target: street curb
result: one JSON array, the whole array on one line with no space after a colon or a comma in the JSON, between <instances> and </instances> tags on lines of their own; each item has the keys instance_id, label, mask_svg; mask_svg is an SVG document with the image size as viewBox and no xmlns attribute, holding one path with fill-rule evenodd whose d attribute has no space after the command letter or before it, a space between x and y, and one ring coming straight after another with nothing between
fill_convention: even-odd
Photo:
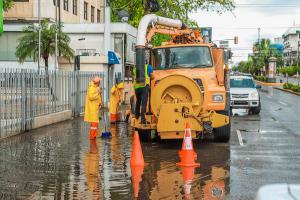
<instances>
[{"instance_id":1,"label":"street curb","mask_svg":"<svg viewBox=\"0 0 300 200\"><path fill-rule=\"evenodd\" d=\"M274 88L278 90L279 90L290 93L295 95L300 96L300 93L299 93L289 90L276 87Z\"/></svg>"},{"instance_id":2,"label":"street curb","mask_svg":"<svg viewBox=\"0 0 300 200\"><path fill-rule=\"evenodd\" d=\"M284 84L282 83L269 83L263 82L256 80L255 81L256 83L260 85L267 86L281 86Z\"/></svg>"}]
</instances>

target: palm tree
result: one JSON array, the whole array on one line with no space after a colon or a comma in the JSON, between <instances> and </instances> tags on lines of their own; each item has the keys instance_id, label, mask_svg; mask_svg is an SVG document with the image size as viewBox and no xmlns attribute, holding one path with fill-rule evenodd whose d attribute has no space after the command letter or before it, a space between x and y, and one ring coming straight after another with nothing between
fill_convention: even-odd
<instances>
[{"instance_id":1,"label":"palm tree","mask_svg":"<svg viewBox=\"0 0 300 200\"><path fill-rule=\"evenodd\" d=\"M40 46L41 56L43 58L45 65L45 71L48 75L48 63L49 57L55 55L55 36L57 32L57 39L59 42L57 47L60 52L64 57L70 61L74 56L74 50L69 46L70 40L69 36L63 32L59 31L59 26L55 24L49 24L49 19L45 19L41 21L41 42ZM38 58L38 51L39 31L39 27L33 24L31 24L23 29L24 35L18 39L18 44L16 49L16 53L15 53L18 58L20 63L23 63L27 58L31 58L36 62Z\"/></svg>"},{"instance_id":2,"label":"palm tree","mask_svg":"<svg viewBox=\"0 0 300 200\"><path fill-rule=\"evenodd\" d=\"M4 11L8 11L9 9L13 7L13 0L4 0L3 3L3 9Z\"/></svg>"}]
</instances>

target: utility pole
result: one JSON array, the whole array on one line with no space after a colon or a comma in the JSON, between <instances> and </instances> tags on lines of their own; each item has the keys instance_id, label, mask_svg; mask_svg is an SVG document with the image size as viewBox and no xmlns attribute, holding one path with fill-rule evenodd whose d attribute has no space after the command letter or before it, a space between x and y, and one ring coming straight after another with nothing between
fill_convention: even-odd
<instances>
[{"instance_id":1,"label":"utility pole","mask_svg":"<svg viewBox=\"0 0 300 200\"><path fill-rule=\"evenodd\" d=\"M290 63L288 64L292 65L292 47L290 47Z\"/></svg>"},{"instance_id":2,"label":"utility pole","mask_svg":"<svg viewBox=\"0 0 300 200\"><path fill-rule=\"evenodd\" d=\"M261 28L258 28L258 46L260 43L260 34Z\"/></svg>"},{"instance_id":3,"label":"utility pole","mask_svg":"<svg viewBox=\"0 0 300 200\"><path fill-rule=\"evenodd\" d=\"M38 37L38 75L40 72L40 65L41 49L41 19L40 21L41 13L41 0L38 0L38 24L39 28L38 31L39 29L38 35L39 39Z\"/></svg>"},{"instance_id":4,"label":"utility pole","mask_svg":"<svg viewBox=\"0 0 300 200\"><path fill-rule=\"evenodd\" d=\"M299 35L298 37L297 50L297 67L299 67L299 45L300 41L299 40Z\"/></svg>"},{"instance_id":5,"label":"utility pole","mask_svg":"<svg viewBox=\"0 0 300 200\"><path fill-rule=\"evenodd\" d=\"M258 28L258 56L260 56L260 34L261 28Z\"/></svg>"},{"instance_id":6,"label":"utility pole","mask_svg":"<svg viewBox=\"0 0 300 200\"><path fill-rule=\"evenodd\" d=\"M60 35L61 32L61 0L58 0L58 31ZM58 40L58 44L60 44L60 37ZM59 51L58 53L60 57L61 53L61 52Z\"/></svg>"},{"instance_id":7,"label":"utility pole","mask_svg":"<svg viewBox=\"0 0 300 200\"><path fill-rule=\"evenodd\" d=\"M58 68L58 64L57 59L58 54L57 49L58 51L57 44L57 26L58 28L57 24L58 26L57 21L57 6L58 2L57 1L59 0L55 0L55 28L56 26L55 33L55 70L59 69Z\"/></svg>"}]
</instances>

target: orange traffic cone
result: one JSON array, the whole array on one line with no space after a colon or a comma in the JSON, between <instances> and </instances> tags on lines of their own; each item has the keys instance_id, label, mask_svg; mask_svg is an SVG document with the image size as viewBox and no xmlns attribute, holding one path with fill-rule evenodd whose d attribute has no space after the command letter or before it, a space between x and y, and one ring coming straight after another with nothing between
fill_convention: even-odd
<instances>
[{"instance_id":1,"label":"orange traffic cone","mask_svg":"<svg viewBox=\"0 0 300 200\"><path fill-rule=\"evenodd\" d=\"M192 136L190 126L188 122L186 122L186 127L182 145L182 148L179 154L181 161L180 163L176 163L176 165L187 167L198 166L200 166L200 163L195 163L195 160L197 160L197 155L194 151L193 149Z\"/></svg>"},{"instance_id":2,"label":"orange traffic cone","mask_svg":"<svg viewBox=\"0 0 300 200\"><path fill-rule=\"evenodd\" d=\"M141 146L139 136L137 131L135 131L134 134L133 144L131 157L130 164L132 166L144 166L144 160Z\"/></svg>"},{"instance_id":3,"label":"orange traffic cone","mask_svg":"<svg viewBox=\"0 0 300 200\"><path fill-rule=\"evenodd\" d=\"M145 165L143 155L139 137L137 130L136 132L135 130L134 134L132 151L130 163L131 168L132 178L134 193L134 198L138 198L139 188L140 181L141 183L144 166Z\"/></svg>"},{"instance_id":4,"label":"orange traffic cone","mask_svg":"<svg viewBox=\"0 0 300 200\"><path fill-rule=\"evenodd\" d=\"M144 171L144 166L136 166L135 165L131 166L132 181L134 193L134 198L137 199L138 197L139 189L139 185L142 179L143 169Z\"/></svg>"},{"instance_id":5,"label":"orange traffic cone","mask_svg":"<svg viewBox=\"0 0 300 200\"><path fill-rule=\"evenodd\" d=\"M191 192L192 182L194 175L195 167L182 167L181 170L182 170L182 174L184 183L183 187L184 193L184 199L191 199L190 194Z\"/></svg>"}]
</instances>

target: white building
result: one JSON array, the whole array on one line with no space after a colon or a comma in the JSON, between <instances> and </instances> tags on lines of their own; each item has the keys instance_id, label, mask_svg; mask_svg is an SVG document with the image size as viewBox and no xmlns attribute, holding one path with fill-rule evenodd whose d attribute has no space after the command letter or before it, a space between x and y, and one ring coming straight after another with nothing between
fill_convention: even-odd
<instances>
[{"instance_id":1,"label":"white building","mask_svg":"<svg viewBox=\"0 0 300 200\"><path fill-rule=\"evenodd\" d=\"M288 28L288 30L283 34L282 39L283 37L284 51L284 62L286 66L291 65L295 65L298 59L299 55L299 47L300 41L299 37L300 29L300 25L295 25L292 27Z\"/></svg>"},{"instance_id":2,"label":"white building","mask_svg":"<svg viewBox=\"0 0 300 200\"><path fill-rule=\"evenodd\" d=\"M70 46L74 50L76 55L83 55L87 56L100 57L99 61L107 65L107 56L103 57L104 53L103 51L104 45L104 24L64 24L63 32L67 33L71 39ZM26 68L37 69L37 63L29 59L22 64L19 63L15 53L16 47L18 43L18 39L22 34L22 29L27 25L21 24L4 24L4 32L0 39L0 67L5 68ZM134 64L134 49L136 41L137 29L126 23L111 23L111 49L120 55L123 61L123 66L128 67L132 67ZM49 59L49 69L54 69L54 64L55 60L53 57ZM68 66L73 69L73 64ZM42 67L45 64L41 63ZM99 65L100 69L103 66Z\"/></svg>"},{"instance_id":3,"label":"white building","mask_svg":"<svg viewBox=\"0 0 300 200\"><path fill-rule=\"evenodd\" d=\"M283 44L284 41L282 37L278 37L274 38L274 44Z\"/></svg>"}]
</instances>

